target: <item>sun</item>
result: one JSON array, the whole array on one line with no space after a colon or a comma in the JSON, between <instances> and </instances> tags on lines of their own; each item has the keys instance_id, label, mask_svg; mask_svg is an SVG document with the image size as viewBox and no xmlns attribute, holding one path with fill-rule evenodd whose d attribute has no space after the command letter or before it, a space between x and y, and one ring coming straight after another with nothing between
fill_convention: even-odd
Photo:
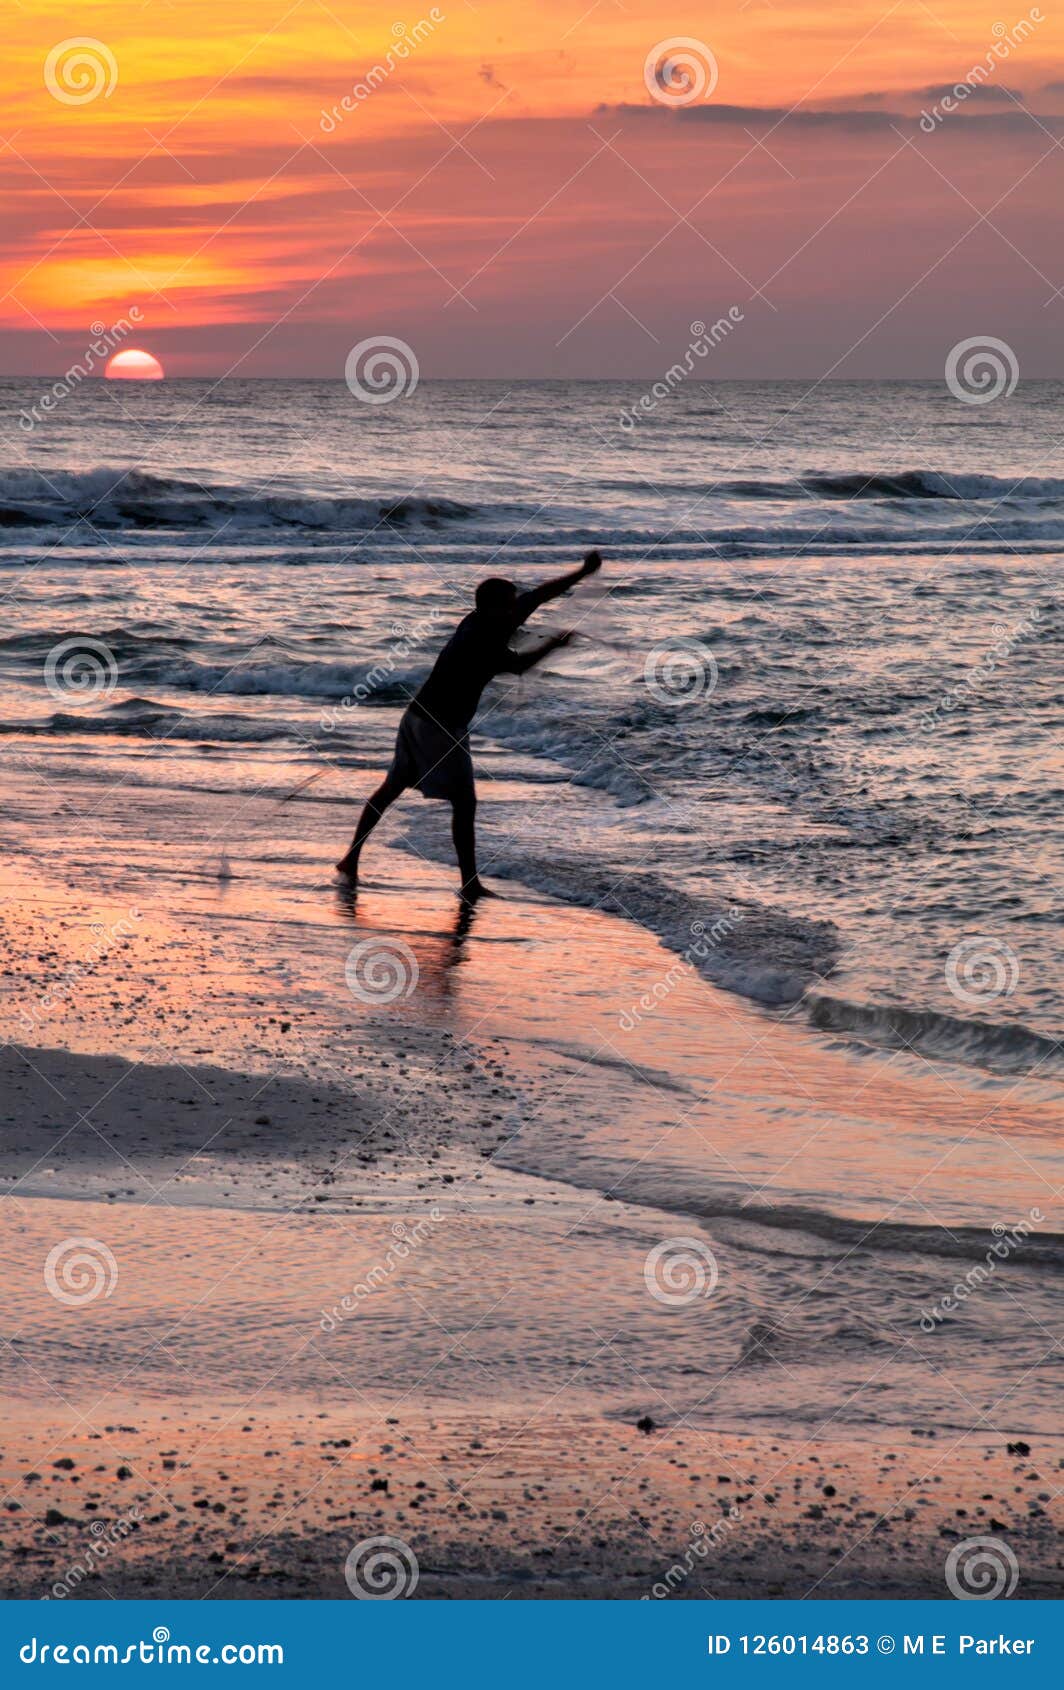
<instances>
[{"instance_id":1,"label":"sun","mask_svg":"<svg viewBox=\"0 0 1064 1690\"><path fill-rule=\"evenodd\" d=\"M158 359L144 350L129 348L116 353L109 361L104 372L106 378L114 380L140 380L155 381L164 379L165 372L162 365Z\"/></svg>"}]
</instances>

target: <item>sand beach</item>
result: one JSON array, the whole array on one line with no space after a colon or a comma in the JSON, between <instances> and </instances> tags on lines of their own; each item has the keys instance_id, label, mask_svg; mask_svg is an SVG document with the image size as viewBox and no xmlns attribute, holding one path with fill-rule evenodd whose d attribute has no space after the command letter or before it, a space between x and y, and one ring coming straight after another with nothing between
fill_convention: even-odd
<instances>
[{"instance_id":1,"label":"sand beach","mask_svg":"<svg viewBox=\"0 0 1064 1690\"><path fill-rule=\"evenodd\" d=\"M941 1595L949 1548L984 1530L1006 1535L1028 1596L1057 1592L1060 1455L1039 1356L1012 1356L974 1382L965 1354L927 1314L995 1240L971 1195L972 1178L993 1180L997 1212L1018 1217L1042 1203L1038 1228L965 1311L964 1342L1046 1291L1055 1217L1041 1170L1054 1114L1049 1091L837 1042L725 994L632 923L522 890L479 907L463 933L450 871L403 850L382 850L354 906L334 882L314 835L343 830L341 805L307 802L278 811L280 829L233 850L225 878L127 862L90 898L75 853L56 877L25 856L1 912L6 954L3 1189L4 1586L10 1595L348 1595L344 1569L355 1546L386 1536L411 1551L420 1596ZM369 944L393 970L373 1002L349 988L350 956ZM929 1158L925 1133L932 1118L956 1140ZM203 837L217 819L197 798Z\"/></svg>"}]
</instances>

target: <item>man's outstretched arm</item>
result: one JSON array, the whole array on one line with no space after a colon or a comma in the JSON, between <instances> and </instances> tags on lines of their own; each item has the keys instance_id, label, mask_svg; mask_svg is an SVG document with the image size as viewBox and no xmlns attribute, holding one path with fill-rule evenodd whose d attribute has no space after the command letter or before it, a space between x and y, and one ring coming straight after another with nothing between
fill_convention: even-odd
<instances>
[{"instance_id":1,"label":"man's outstretched arm","mask_svg":"<svg viewBox=\"0 0 1064 1690\"><path fill-rule=\"evenodd\" d=\"M523 622L542 605L558 597L601 568L602 560L598 550L591 550L579 568L520 594L517 603L518 622Z\"/></svg>"},{"instance_id":2,"label":"man's outstretched arm","mask_svg":"<svg viewBox=\"0 0 1064 1690\"><path fill-rule=\"evenodd\" d=\"M525 652L509 652L506 660L498 672L505 673L524 674L552 652L569 644L573 637L572 631L563 631L549 638L540 645Z\"/></svg>"}]
</instances>

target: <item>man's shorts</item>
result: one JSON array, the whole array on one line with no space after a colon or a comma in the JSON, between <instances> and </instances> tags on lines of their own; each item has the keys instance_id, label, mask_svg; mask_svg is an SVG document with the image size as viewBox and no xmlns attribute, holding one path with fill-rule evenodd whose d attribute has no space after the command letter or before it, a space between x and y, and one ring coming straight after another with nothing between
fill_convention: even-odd
<instances>
[{"instance_id":1,"label":"man's shorts","mask_svg":"<svg viewBox=\"0 0 1064 1690\"><path fill-rule=\"evenodd\" d=\"M425 797L457 802L472 801L475 795L473 769L467 732L457 737L445 728L408 707L399 725L394 756L388 778L407 787L415 787Z\"/></svg>"}]
</instances>

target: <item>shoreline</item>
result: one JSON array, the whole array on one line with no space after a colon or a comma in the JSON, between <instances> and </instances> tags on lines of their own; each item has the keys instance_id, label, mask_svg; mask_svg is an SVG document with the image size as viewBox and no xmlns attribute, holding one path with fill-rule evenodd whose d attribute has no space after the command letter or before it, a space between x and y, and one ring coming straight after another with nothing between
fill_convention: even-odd
<instances>
[{"instance_id":1,"label":"shoreline","mask_svg":"<svg viewBox=\"0 0 1064 1690\"><path fill-rule=\"evenodd\" d=\"M580 1204L608 1184L536 1170L521 1154L521 1118L511 1099L498 1108L499 1041L486 1042L480 1066L446 1036L425 1040L420 1053L440 1079L462 1069L463 1106L481 1112L472 1129L463 1116L444 1113L413 1084L398 1101L382 1084L388 1064L370 1037L357 1050L364 1065L384 1062L385 1069L355 1090L297 1077L181 1063L159 1065L61 1049L0 1048L0 1089L15 1102L0 1148L0 1195L27 1201L107 1202L257 1213L296 1213L308 1204L323 1215L391 1205L404 1208L426 1191L451 1204L472 1181L486 1186L476 1197L481 1205L495 1193L552 1187ZM920 1249L945 1260L980 1260L1000 1246L1001 1232L957 1224L916 1226L895 1220L872 1221L789 1202L782 1206L691 1197L673 1210L677 1224L742 1219L752 1225L808 1235L830 1244L888 1254ZM1026 1261L1054 1268L1064 1267L1064 1233L1041 1229L1023 1238ZM689 1098L695 1089L662 1073L628 1072L652 1092L672 1089ZM151 1144L143 1121L167 1114L169 1134ZM626 1200L640 1207L659 1208L637 1185L627 1181ZM36 1154L52 1125L60 1127L55 1153ZM75 1096L100 1098L85 1112L68 1101ZM587 1052L553 1050L587 1067ZM601 1057L592 1063L608 1072L623 1065ZM346 1163L348 1189L332 1190ZM299 1121L298 1157L291 1141L291 1123Z\"/></svg>"},{"instance_id":2,"label":"shoreline","mask_svg":"<svg viewBox=\"0 0 1064 1690\"><path fill-rule=\"evenodd\" d=\"M400 854L348 912L326 892L191 880L144 927L122 937L53 1009L50 1030L124 1055L56 1048L0 1054L10 1099L3 1151L9 1331L0 1353L0 1392L10 1430L0 1460L3 1584L9 1594L40 1594L135 1502L144 1518L74 1594L348 1596L343 1561L358 1540L383 1533L408 1541L422 1566L417 1595L642 1597L691 1554L694 1567L668 1595L945 1595L941 1568L950 1544L999 1522L1023 1570L1020 1595L1055 1593L1056 1474L1063 1464L1037 1403L990 1379L994 1431L947 1429L951 1417L984 1413L979 1396L943 1403L946 1327L919 1351L918 1315L957 1275L926 1248L886 1254L823 1238L785 1209L799 1191L861 1192L839 1184L838 1133L873 1198L885 1122L893 1135L891 1169L933 1110L960 1133L975 1097L907 1059L892 1062L888 1087L876 1061L737 1003L693 975L672 984L667 1011L622 1037L615 1017L674 962L645 932L610 915L512 898L483 910L469 933L448 930L452 899L444 871ZM112 890L86 911L71 888L38 884L0 912L20 957L55 979L97 915L105 926L139 889ZM385 1005L361 1004L342 984L351 947L401 938L417 964L416 990ZM720 1282L714 1294L670 1304L646 1279L649 1255L677 1236L707 1253ZM1032 1159L1042 1143L1044 1104L1026 1099L1009 1116ZM962 1227L949 1181L923 1187L922 1213L947 1200L937 1229ZM1027 1302L1039 1295L1034 1251L1008 1268ZM81 1279L64 1276L63 1245L99 1246ZM873 1391L868 1424L846 1418L866 1381ZM693 1219L711 1191L728 1193L728 1213Z\"/></svg>"}]
</instances>

